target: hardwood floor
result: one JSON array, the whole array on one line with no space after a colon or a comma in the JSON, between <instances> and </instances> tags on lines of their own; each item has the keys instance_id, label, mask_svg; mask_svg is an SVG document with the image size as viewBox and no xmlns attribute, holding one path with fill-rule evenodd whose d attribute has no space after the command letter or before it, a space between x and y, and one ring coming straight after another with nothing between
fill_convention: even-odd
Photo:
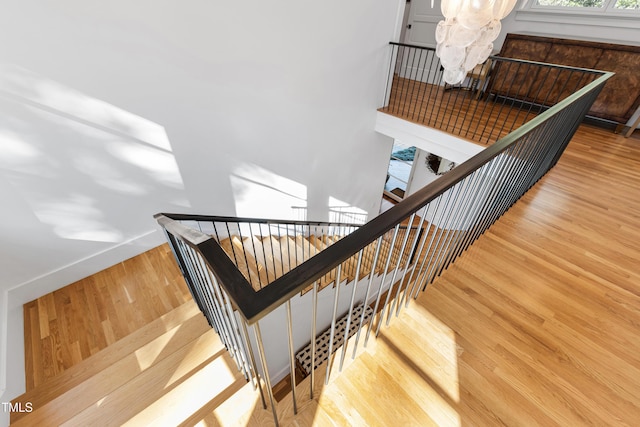
<instances>
[{"instance_id":1,"label":"hardwood floor","mask_svg":"<svg viewBox=\"0 0 640 427\"><path fill-rule=\"evenodd\" d=\"M640 266L640 133L627 139L608 130L582 125L559 163L390 324L341 374L334 369L328 386L322 384L322 369L317 373L317 392L313 400L308 399L308 379L298 389L299 416L292 416L290 396L278 403L281 425L426 426L636 426L640 417ZM63 396L47 402L37 400L38 387L21 399L34 401L34 412L17 421L16 425L91 425L150 425L255 426L274 425L269 411L263 411L258 394L235 373L225 350L189 302L168 313L163 321L151 321L157 331L152 334L145 327L112 345L122 354L107 356L108 347L85 360L99 372L82 383L82 362L40 387L60 381L59 388L72 388ZM155 310L156 305L131 303L112 308L122 323L148 315L125 312ZM36 316L25 336L40 333ZM74 334L93 335L81 322ZM189 312L179 321L175 310ZM65 310L55 308L58 319ZM31 317L38 311L25 310Z\"/></svg>"},{"instance_id":2,"label":"hardwood floor","mask_svg":"<svg viewBox=\"0 0 640 427\"><path fill-rule=\"evenodd\" d=\"M177 307L188 301L191 297L169 247L165 244L56 291L24 305L26 386L30 390L52 378Z\"/></svg>"},{"instance_id":3,"label":"hardwood floor","mask_svg":"<svg viewBox=\"0 0 640 427\"><path fill-rule=\"evenodd\" d=\"M314 410L319 420L328 418L342 425L485 426L636 426L640 417L640 343L637 333L640 322L640 191L640 139L628 140L601 129L583 125L557 166L533 188L387 328L383 328L375 344L324 389Z\"/></svg>"},{"instance_id":4,"label":"hardwood floor","mask_svg":"<svg viewBox=\"0 0 640 427\"><path fill-rule=\"evenodd\" d=\"M520 105L516 102L502 98L497 99L492 95L485 95L478 97L477 92L470 91L465 88L439 86L399 77L395 74L388 104L379 111L416 123L441 130L480 145L490 145L536 116L536 109L528 104Z\"/></svg>"}]
</instances>

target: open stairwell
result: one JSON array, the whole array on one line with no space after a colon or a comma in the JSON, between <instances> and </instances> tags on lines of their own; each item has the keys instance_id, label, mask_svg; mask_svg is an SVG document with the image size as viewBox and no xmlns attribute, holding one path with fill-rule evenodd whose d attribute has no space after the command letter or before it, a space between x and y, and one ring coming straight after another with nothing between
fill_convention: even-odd
<instances>
[{"instance_id":1,"label":"open stairwell","mask_svg":"<svg viewBox=\"0 0 640 427\"><path fill-rule=\"evenodd\" d=\"M34 411L12 413L11 426L122 426L178 425L263 426L275 425L272 412L263 408L259 393L236 368L234 361L216 333L209 326L194 302L187 302L130 335L13 400L13 404L19 404L24 408L28 402ZM323 395L323 408L320 403L327 367L326 363L317 368L314 376L315 391L313 400L309 397L311 376L306 377L297 387L297 414L294 414L291 392L276 404L280 425L348 425L355 415L340 402L340 391ZM343 369L347 370L352 362L353 337L346 350L347 356ZM358 353L375 351L375 339L365 349L360 345ZM334 359L330 383L338 376L337 363ZM340 348L333 354L339 356Z\"/></svg>"},{"instance_id":2,"label":"open stairwell","mask_svg":"<svg viewBox=\"0 0 640 427\"><path fill-rule=\"evenodd\" d=\"M263 409L259 394L235 367L235 363L214 331L208 324L193 302L188 302L145 327L110 346L88 359L13 400L14 404L20 402L23 408L28 401L34 410L29 413L12 413L11 426L152 426L188 426L193 425L222 426L264 426L275 425L271 411ZM309 397L310 377L305 378L297 387L298 414L294 414L291 393L276 404L280 425L305 426L318 425L349 425L350 418L363 419L346 409L339 395L329 394L323 397L323 408L319 400L324 384L326 369L326 363L316 370L314 400ZM366 351L372 351L376 344L372 341ZM348 369L352 358L347 358L344 369Z\"/></svg>"},{"instance_id":3,"label":"open stairwell","mask_svg":"<svg viewBox=\"0 0 640 427\"><path fill-rule=\"evenodd\" d=\"M189 422L189 418L204 408L215 408L232 395L247 393L256 398L257 394L238 371L217 335L210 327L194 303L187 302L146 326L17 398L13 402L20 402L24 408L28 401L34 411L12 414L11 425L20 426L155 425L178 425Z\"/></svg>"},{"instance_id":4,"label":"open stairwell","mask_svg":"<svg viewBox=\"0 0 640 427\"><path fill-rule=\"evenodd\" d=\"M208 425L252 425L261 426L274 424L272 412L263 408L259 393L250 381L238 370L236 362L215 330L211 328L194 301L189 301L60 374L45 381L12 401L24 408L28 402L32 412L15 412L11 414L11 426L164 425L193 425L202 420ZM340 236L326 235L301 237L263 236L242 237L233 235L220 241L220 245L248 279L252 277L272 281L339 240ZM304 425L319 414L318 401L309 399L310 375L299 384L298 395L300 399L299 414L294 417L291 393L276 404L281 424ZM342 263L340 282L344 285L358 278L362 280L371 273L377 276L384 273L385 264L374 264L375 245L371 245L364 251L361 262L355 256ZM389 259L386 270L404 267L409 256L392 247L392 233L381 240L378 259ZM335 284L337 273L334 269L319 281L319 290ZM322 388L327 364L317 367L315 375L316 391ZM409 229L407 238L416 236L416 229L404 228L395 238L402 239ZM343 337L335 336L334 343L343 342ZM339 354L334 345L333 354Z\"/></svg>"},{"instance_id":5,"label":"open stairwell","mask_svg":"<svg viewBox=\"0 0 640 427\"><path fill-rule=\"evenodd\" d=\"M225 347L193 302L188 302L88 359L17 398L12 402L32 403L33 413L13 413L11 426L225 426L263 427L276 425L271 410L263 408L259 393L239 372ZM403 425L437 425L425 409L411 412L421 405L415 400L425 396L413 395L389 377L396 370L410 370L393 360L397 355L386 339L369 341L366 348L360 344L354 358L354 336L347 344L344 366L339 369L340 346L329 364L325 363L316 368L314 377L314 395L310 397L311 375L304 378L296 388L296 412L291 391L275 404L280 426L361 426L382 425L392 419L410 422ZM442 346L437 328L421 339L430 358L441 357L439 369L449 370L446 359L436 347ZM401 323L381 332L407 342L416 340L400 332L406 325ZM418 312L412 313L411 308L399 318L408 317L413 324L428 321ZM370 408L373 403L384 406L386 413ZM331 366L328 384L325 384L327 366ZM431 406L439 404L437 398ZM408 374L398 371L398 375Z\"/></svg>"},{"instance_id":6,"label":"open stairwell","mask_svg":"<svg viewBox=\"0 0 640 427\"><path fill-rule=\"evenodd\" d=\"M272 282L340 240L344 236L328 234L312 234L308 236L276 236L272 235L264 236L254 235L247 238L236 234L219 241L220 245L256 291L261 289L263 284ZM377 261L374 266L376 246L375 242L364 248L359 270L358 267L358 255L354 255L342 264L340 280L349 283L357 279L362 279L370 274L383 275L386 265ZM381 241L378 260L384 260L390 257L389 269L405 266L411 255L408 251L401 256L401 249L396 245L391 250L394 233L390 232L385 235ZM335 286L336 274L335 269L325 275L318 283L318 291L330 285ZM408 239L414 239L418 231L418 227L402 227L397 234L396 239L403 239L406 234ZM312 289L311 285L302 291L302 295Z\"/></svg>"}]
</instances>

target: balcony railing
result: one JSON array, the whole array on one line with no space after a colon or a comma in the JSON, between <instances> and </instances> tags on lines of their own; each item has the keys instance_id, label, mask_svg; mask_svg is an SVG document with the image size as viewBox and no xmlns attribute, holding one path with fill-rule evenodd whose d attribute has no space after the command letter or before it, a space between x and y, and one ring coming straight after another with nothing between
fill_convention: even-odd
<instances>
[{"instance_id":1,"label":"balcony railing","mask_svg":"<svg viewBox=\"0 0 640 427\"><path fill-rule=\"evenodd\" d=\"M392 113L422 117L424 104L436 105L430 116L441 117L428 125L489 141L505 132L510 132L481 152L364 225L277 221L170 214L157 214L156 218L165 231L195 301L219 334L245 376L260 390L265 408L266 402L260 385L263 380L278 424L268 371L280 362L274 360L282 356L291 376L293 403L296 410L295 351L311 344L311 375L313 380L316 336L325 329L330 332L328 358L338 355L334 343L347 341L352 332L353 358L360 343L365 342L423 290L556 163L611 73L492 58L492 77L481 84L482 96L457 89L445 90L437 58L430 57L430 50L408 52L393 44L388 110ZM513 67L527 67L542 79L534 87L514 89L515 81L507 82ZM577 90L561 90L560 98L549 100L539 94L567 87L574 81L580 82ZM525 117L528 121L516 129L515 119L502 126L500 119L507 109L507 117ZM264 342L260 325L281 330ZM365 320L365 310L355 311L361 304L373 308L372 320ZM346 327L339 341L336 326L341 318ZM339 367L345 361L346 343L341 350ZM319 298L320 292L333 292L332 298ZM285 348L284 355L275 355L275 349ZM406 62L412 55L418 59ZM258 352L260 367L254 355Z\"/></svg>"},{"instance_id":2,"label":"balcony railing","mask_svg":"<svg viewBox=\"0 0 640 427\"><path fill-rule=\"evenodd\" d=\"M467 139L477 143L490 144L521 126L537 114L560 102L598 78L602 73L598 71L491 56L485 63L475 66L462 83L454 86L444 84L442 80L443 70L434 49L399 43L391 43L391 60L384 104L381 111Z\"/></svg>"}]
</instances>

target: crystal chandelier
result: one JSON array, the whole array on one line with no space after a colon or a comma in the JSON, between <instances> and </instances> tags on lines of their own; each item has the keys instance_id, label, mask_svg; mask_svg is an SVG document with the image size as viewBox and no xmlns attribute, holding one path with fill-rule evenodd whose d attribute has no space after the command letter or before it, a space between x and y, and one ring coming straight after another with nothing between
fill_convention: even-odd
<instances>
[{"instance_id":1,"label":"crystal chandelier","mask_svg":"<svg viewBox=\"0 0 640 427\"><path fill-rule=\"evenodd\" d=\"M442 0L441 9L445 19L438 23L435 36L437 44L436 52L444 69L444 81L449 84L456 84L463 81L467 73L477 65L486 61L493 51L493 42L499 34L501 29L500 20L507 16L513 9L517 0Z\"/></svg>"}]
</instances>

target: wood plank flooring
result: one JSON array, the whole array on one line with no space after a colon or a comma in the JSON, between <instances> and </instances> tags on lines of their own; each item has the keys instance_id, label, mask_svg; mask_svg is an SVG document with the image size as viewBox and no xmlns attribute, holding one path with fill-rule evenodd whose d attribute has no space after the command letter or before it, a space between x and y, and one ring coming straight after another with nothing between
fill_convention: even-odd
<instances>
[{"instance_id":1,"label":"wood plank flooring","mask_svg":"<svg viewBox=\"0 0 640 427\"><path fill-rule=\"evenodd\" d=\"M30 390L78 363L190 300L190 294L167 244L156 248L67 286L24 305L26 387Z\"/></svg>"},{"instance_id":2,"label":"wood plank flooring","mask_svg":"<svg viewBox=\"0 0 640 427\"><path fill-rule=\"evenodd\" d=\"M283 411L284 425L316 425L507 426L637 426L640 419L640 264L640 139L627 140L606 130L583 125L557 166L533 188L387 328L383 327L377 342L331 382L297 418ZM305 420L308 424L296 424L297 419Z\"/></svg>"},{"instance_id":3,"label":"wood plank flooring","mask_svg":"<svg viewBox=\"0 0 640 427\"><path fill-rule=\"evenodd\" d=\"M529 105L520 106L517 102L489 95L478 97L477 93L464 88L440 86L400 77L395 75L387 106L379 109L379 111L422 125L433 127L480 145L490 145L536 116L536 110Z\"/></svg>"},{"instance_id":4,"label":"wood plank flooring","mask_svg":"<svg viewBox=\"0 0 640 427\"><path fill-rule=\"evenodd\" d=\"M341 374L334 368L329 385L322 385L322 369L317 373L317 392L312 401L308 397L308 380L304 380L298 393L299 416L292 416L290 396L278 404L282 425L419 426L637 426L640 419L640 263L640 136L637 132L629 139L595 127L582 125L558 164L475 243L386 328ZM51 403L49 411L69 425L152 425L255 426L274 425L270 413L262 409L259 395L229 370L234 362L223 359L225 353L208 328L197 322L168 331L160 356L147 358L151 366L143 370L137 349L101 375L110 380L77 385L74 393L84 397L82 389L96 394L75 414L64 415L67 405ZM135 317L124 309L152 310L145 305L127 304L115 312L126 319ZM208 332L186 339L190 344L172 343L177 334L196 334L200 329ZM91 391L105 383L119 384L101 394ZM118 363L127 365L136 362L134 371L118 372ZM152 341L142 351L152 356L158 353ZM39 415L46 426L47 418L44 404ZM20 425L32 425L27 415Z\"/></svg>"}]
</instances>

